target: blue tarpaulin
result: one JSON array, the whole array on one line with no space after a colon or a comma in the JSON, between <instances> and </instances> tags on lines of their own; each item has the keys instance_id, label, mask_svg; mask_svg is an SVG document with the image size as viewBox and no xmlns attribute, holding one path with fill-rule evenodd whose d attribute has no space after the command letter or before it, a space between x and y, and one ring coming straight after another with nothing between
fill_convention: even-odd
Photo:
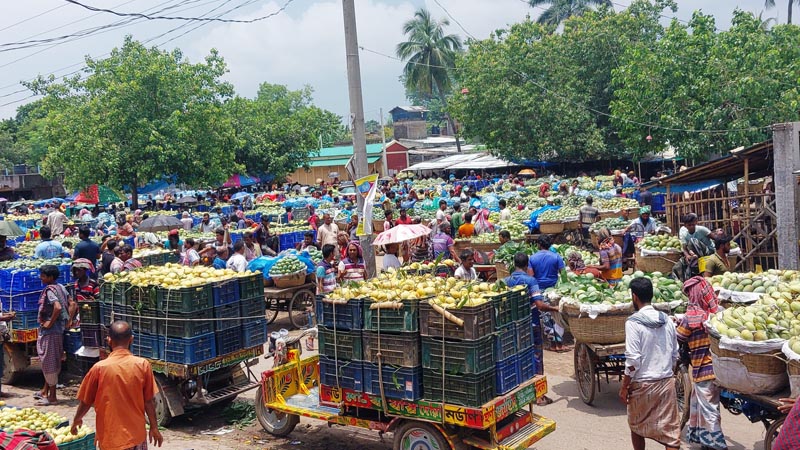
<instances>
[{"instance_id":1,"label":"blue tarpaulin","mask_svg":"<svg viewBox=\"0 0 800 450\"><path fill-rule=\"evenodd\" d=\"M688 192L695 192L705 190L716 186L725 183L725 181L721 179L714 179L712 180L707 180L689 183L670 184L670 193L677 194ZM666 186L655 185L657 186L648 187L648 191L655 193L666 193Z\"/></svg>"}]
</instances>

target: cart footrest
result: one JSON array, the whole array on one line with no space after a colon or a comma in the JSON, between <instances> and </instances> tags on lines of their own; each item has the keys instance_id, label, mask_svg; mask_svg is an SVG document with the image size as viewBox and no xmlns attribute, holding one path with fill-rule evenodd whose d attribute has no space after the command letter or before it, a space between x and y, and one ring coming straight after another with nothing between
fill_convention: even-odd
<instances>
[{"instance_id":1,"label":"cart footrest","mask_svg":"<svg viewBox=\"0 0 800 450\"><path fill-rule=\"evenodd\" d=\"M500 442L496 446L482 439L472 436L463 439L464 443L484 450L507 449L522 450L528 448L548 434L554 431L556 427L555 421L532 413L532 422L520 428L517 432Z\"/></svg>"},{"instance_id":2,"label":"cart footrest","mask_svg":"<svg viewBox=\"0 0 800 450\"><path fill-rule=\"evenodd\" d=\"M209 405L223 400L232 396L238 395L258 387L259 383L245 379L243 382L225 387L216 391L210 392L199 398L195 397L192 401L192 403L197 403Z\"/></svg>"},{"instance_id":3,"label":"cart footrest","mask_svg":"<svg viewBox=\"0 0 800 450\"><path fill-rule=\"evenodd\" d=\"M319 392L318 388L312 388L309 394L296 394L286 399L285 402L287 412L292 412L296 414L304 410L308 416L324 420L330 420L341 415L341 410L336 407L327 406L319 404ZM314 414L307 414L310 412Z\"/></svg>"}]
</instances>

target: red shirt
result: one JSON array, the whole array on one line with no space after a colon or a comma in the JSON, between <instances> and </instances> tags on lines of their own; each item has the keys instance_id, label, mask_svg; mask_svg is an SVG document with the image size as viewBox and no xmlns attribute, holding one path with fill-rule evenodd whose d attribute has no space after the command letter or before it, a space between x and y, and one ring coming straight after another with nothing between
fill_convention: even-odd
<instances>
[{"instance_id":1,"label":"red shirt","mask_svg":"<svg viewBox=\"0 0 800 450\"><path fill-rule=\"evenodd\" d=\"M413 223L413 221L411 217L410 216L406 216L405 221L402 217L399 217L395 220L395 224L400 225L409 225Z\"/></svg>"}]
</instances>

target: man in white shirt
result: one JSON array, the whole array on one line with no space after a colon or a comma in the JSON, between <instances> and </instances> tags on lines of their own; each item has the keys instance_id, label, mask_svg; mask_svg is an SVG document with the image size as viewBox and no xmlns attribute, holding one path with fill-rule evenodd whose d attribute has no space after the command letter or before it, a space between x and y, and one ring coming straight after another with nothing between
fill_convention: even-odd
<instances>
[{"instance_id":1,"label":"man in white shirt","mask_svg":"<svg viewBox=\"0 0 800 450\"><path fill-rule=\"evenodd\" d=\"M456 278L468 281L472 281L477 279L477 273L473 266L474 266L474 251L470 248L462 250L460 255L461 265L455 270L454 277Z\"/></svg>"},{"instance_id":2,"label":"man in white shirt","mask_svg":"<svg viewBox=\"0 0 800 450\"><path fill-rule=\"evenodd\" d=\"M245 245L244 240L240 240L234 243L233 248L234 252L227 261L226 268L238 272L244 272L247 268L248 263L244 255Z\"/></svg>"},{"instance_id":3,"label":"man in white shirt","mask_svg":"<svg viewBox=\"0 0 800 450\"><path fill-rule=\"evenodd\" d=\"M64 225L67 220L66 216L59 208L55 208L47 217L47 224L50 228L53 236L58 236L62 234L64 230Z\"/></svg>"},{"instance_id":4,"label":"man in white shirt","mask_svg":"<svg viewBox=\"0 0 800 450\"><path fill-rule=\"evenodd\" d=\"M337 224L333 223L331 215L326 212L323 216L323 223L317 230L317 240L320 246L328 244L334 245L337 249L338 253L338 242L337 238L339 231L340 231Z\"/></svg>"},{"instance_id":5,"label":"man in white shirt","mask_svg":"<svg viewBox=\"0 0 800 450\"><path fill-rule=\"evenodd\" d=\"M507 204L505 199L502 199L499 201L500 213L499 217L500 221L507 221L512 219L511 211L507 208Z\"/></svg>"},{"instance_id":6,"label":"man in white shirt","mask_svg":"<svg viewBox=\"0 0 800 450\"><path fill-rule=\"evenodd\" d=\"M678 358L678 346L675 326L665 313L655 310L651 305L653 290L651 280L641 277L631 281L630 285L635 313L627 319L625 327L626 337L625 370L619 398L627 405L628 420L634 450L645 450L645 437L664 445L667 450L678 450L680 446L680 421L677 403L673 367Z\"/></svg>"},{"instance_id":7,"label":"man in white shirt","mask_svg":"<svg viewBox=\"0 0 800 450\"><path fill-rule=\"evenodd\" d=\"M436 212L435 218L436 222L432 230L432 234L435 234L439 229L441 225L445 222L449 222L450 219L446 213L447 206L447 202L444 200L439 200L439 208Z\"/></svg>"}]
</instances>

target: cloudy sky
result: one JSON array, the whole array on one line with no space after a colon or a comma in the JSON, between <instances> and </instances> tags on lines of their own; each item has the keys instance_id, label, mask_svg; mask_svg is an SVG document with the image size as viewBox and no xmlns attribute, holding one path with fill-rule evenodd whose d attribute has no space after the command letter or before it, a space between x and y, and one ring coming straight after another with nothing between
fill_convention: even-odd
<instances>
[{"instance_id":1,"label":"cloudy sky","mask_svg":"<svg viewBox=\"0 0 800 450\"><path fill-rule=\"evenodd\" d=\"M341 0L289 0L285 9L272 17L252 24L202 23L168 20L125 19L108 13L90 11L63 0L4 1L0 30L0 119L13 116L17 107L33 98L18 82L38 76L53 74L59 77L80 69L85 55L100 58L122 42L124 34L167 50L179 46L191 61L198 61L212 48L218 49L230 68L227 77L242 96L253 96L261 82L284 84L294 89L307 85L313 86L315 103L344 117L349 116ZM437 0L392 0L356 0L359 44L371 51L393 56L396 44L403 40L402 25L420 7L427 7L435 17L446 17L443 7L472 35L483 38L493 31L530 16L536 18L542 10L530 8L524 0ZM280 11L288 0L77 0L84 4L128 13L139 12L155 14L161 9L171 8L159 14L192 17L213 17L230 10L223 18L246 19L264 16ZM361 51L361 64L366 119L378 119L380 107L385 112L398 104L405 104L404 91L398 79L402 69L401 62L367 51ZM764 0L678 0L677 18L686 20L696 8L715 15L719 28L727 28L734 8L757 12L763 10ZM10 44L79 34L111 24L116 26L64 40L39 43L32 47L20 48ZM765 17L776 17L780 23L786 22L785 0L778 0L779 7L765 12ZM453 22L447 31L463 36L467 34ZM631 0L614 0L617 9L622 9Z\"/></svg>"}]
</instances>

